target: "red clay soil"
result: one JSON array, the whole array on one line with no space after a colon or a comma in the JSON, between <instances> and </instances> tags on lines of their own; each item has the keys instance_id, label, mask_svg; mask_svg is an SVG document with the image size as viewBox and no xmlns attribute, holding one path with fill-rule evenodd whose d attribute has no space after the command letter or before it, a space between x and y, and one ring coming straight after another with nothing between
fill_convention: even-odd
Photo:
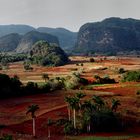
<instances>
[{"instance_id":1,"label":"red clay soil","mask_svg":"<svg viewBox=\"0 0 140 140\"><path fill-rule=\"evenodd\" d=\"M37 140L44 140L44 138L47 138L48 134L48 127L47 125L48 119L57 120L63 118L67 118L67 109L66 107L62 107L64 108L57 109L44 114L37 117L36 120L36 128ZM6 127L3 131L6 133L17 134L15 135L21 134L22 139L25 133L28 137L24 137L26 138L22 140L32 140L32 120L28 120L30 121L26 121L23 123L14 125L10 125ZM63 131L63 127L59 126L54 124L55 125L50 126L49 128L51 132L51 139L54 140L62 140L64 137ZM131 133L132 134L140 134L140 127L132 127L134 128L130 128L125 132L127 133L95 133L94 136L103 136L107 137L112 136L119 136ZM132 138L129 140L140 140L137 138ZM88 134L82 134L82 136L91 136Z\"/></svg>"},{"instance_id":2,"label":"red clay soil","mask_svg":"<svg viewBox=\"0 0 140 140\"><path fill-rule=\"evenodd\" d=\"M64 108L54 110L44 114L36 118L36 128L37 140L43 140L43 138L47 138L48 134L48 128L47 123L48 119L50 119L54 120L54 121L59 119L68 117L67 114L67 109L66 107L62 107ZM5 130L5 132L9 132L13 134L22 134L21 137L25 134L30 136L29 139L30 140L32 140L32 119L21 124L13 125L8 126ZM140 134L140 127L137 127L129 129L128 128L127 132L103 133L96 133L91 135L87 134L83 134L80 136L103 136L107 137L112 136L121 136L126 135L130 133L136 134ZM49 126L49 127L51 134L51 139L54 140L60 140L64 139L63 127L56 125L51 125L53 126ZM139 138L132 138L128 140L139 140ZM28 140L27 138L26 138L22 140Z\"/></svg>"},{"instance_id":3,"label":"red clay soil","mask_svg":"<svg viewBox=\"0 0 140 140\"><path fill-rule=\"evenodd\" d=\"M59 91L55 91L55 93L51 92L53 93L42 94L27 96L10 99L0 100L0 122L2 122L2 124L8 125L13 124L17 124L30 119L30 115L26 116L27 107L32 104L38 104L40 108L37 113L38 116L47 112L52 109L52 108L57 107L64 105L65 105L64 99L64 95Z\"/></svg>"},{"instance_id":4,"label":"red clay soil","mask_svg":"<svg viewBox=\"0 0 140 140\"><path fill-rule=\"evenodd\" d=\"M54 110L44 114L36 118L36 133L38 138L45 137L49 136L48 135L48 124L47 126L48 119L50 119L54 121L55 121L62 118L68 118L67 113L67 109L66 107L62 107L64 108ZM6 133L7 132L9 132L13 134L20 134L24 135L25 134L31 136L32 134L32 120L28 120L30 121L26 121L23 123L14 125L10 125L6 127L3 131ZM53 126L49 126L49 127L51 134L51 138L54 140L62 140L63 135L64 137L63 131L63 127L55 124L51 125Z\"/></svg>"},{"instance_id":5,"label":"red clay soil","mask_svg":"<svg viewBox=\"0 0 140 140\"><path fill-rule=\"evenodd\" d=\"M140 83L136 82L130 82L126 83L123 84L123 83L114 84L110 85L112 84L109 85L99 86L92 88L95 90L102 91L111 92L122 95L136 95L136 93L139 89L140 91L140 86L136 86L134 85L140 84Z\"/></svg>"}]
</instances>

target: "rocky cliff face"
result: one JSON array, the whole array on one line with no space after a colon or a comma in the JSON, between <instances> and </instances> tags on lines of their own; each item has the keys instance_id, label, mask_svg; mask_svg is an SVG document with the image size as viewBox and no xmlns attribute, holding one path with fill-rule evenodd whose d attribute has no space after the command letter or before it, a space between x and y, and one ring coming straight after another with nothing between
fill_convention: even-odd
<instances>
[{"instance_id":1,"label":"rocky cliff face","mask_svg":"<svg viewBox=\"0 0 140 140\"><path fill-rule=\"evenodd\" d=\"M16 33L13 33L6 35L2 37L0 37L0 51L3 52L7 52L12 51L16 49L22 37L22 36Z\"/></svg>"},{"instance_id":2,"label":"rocky cliff face","mask_svg":"<svg viewBox=\"0 0 140 140\"><path fill-rule=\"evenodd\" d=\"M36 31L33 31L29 32L23 36L19 44L16 49L16 52L19 53L25 53L30 51L32 46L34 46L32 45L41 40L42 40L46 41L51 44L52 43L57 44L59 47L59 42L57 38L57 37L54 36L46 33L41 33Z\"/></svg>"},{"instance_id":3,"label":"rocky cliff face","mask_svg":"<svg viewBox=\"0 0 140 140\"><path fill-rule=\"evenodd\" d=\"M140 51L140 20L130 19L110 18L108 19L106 19L101 22L92 23L88 23L82 26L79 31L78 36L78 38L75 49L74 50L75 52L84 53L88 53L92 52L97 53L107 53L105 54L115 53L113 54L120 52L137 50Z\"/></svg>"}]
</instances>

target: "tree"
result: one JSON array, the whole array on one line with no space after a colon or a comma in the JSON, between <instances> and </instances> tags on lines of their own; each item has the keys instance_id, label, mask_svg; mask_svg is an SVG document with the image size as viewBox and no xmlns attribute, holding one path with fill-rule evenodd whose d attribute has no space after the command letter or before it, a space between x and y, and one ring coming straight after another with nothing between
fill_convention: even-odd
<instances>
[{"instance_id":1,"label":"tree","mask_svg":"<svg viewBox=\"0 0 140 140\"><path fill-rule=\"evenodd\" d=\"M71 115L70 104L71 98L67 96L65 98L66 103L67 101L68 114L69 122L71 119Z\"/></svg>"},{"instance_id":2,"label":"tree","mask_svg":"<svg viewBox=\"0 0 140 140\"><path fill-rule=\"evenodd\" d=\"M76 92L76 97L80 99L86 96L84 93L80 92L78 92L77 94Z\"/></svg>"},{"instance_id":3,"label":"tree","mask_svg":"<svg viewBox=\"0 0 140 140\"><path fill-rule=\"evenodd\" d=\"M30 112L33 122L33 136L35 137L36 136L35 125L35 117L36 119L35 113L39 108L39 106L37 105L33 105L35 104L28 106L28 108L26 114L29 114Z\"/></svg>"},{"instance_id":4,"label":"tree","mask_svg":"<svg viewBox=\"0 0 140 140\"><path fill-rule=\"evenodd\" d=\"M1 138L0 139L1 140L13 140L13 139L12 135L6 135Z\"/></svg>"},{"instance_id":5,"label":"tree","mask_svg":"<svg viewBox=\"0 0 140 140\"><path fill-rule=\"evenodd\" d=\"M81 92L77 92L79 93L76 93L76 98L80 99L79 100L79 109L81 109L81 99L85 97L87 95Z\"/></svg>"},{"instance_id":6,"label":"tree","mask_svg":"<svg viewBox=\"0 0 140 140\"><path fill-rule=\"evenodd\" d=\"M51 136L50 126L54 124L53 120L49 119L48 120L47 124L48 126L48 136L49 140Z\"/></svg>"},{"instance_id":7,"label":"tree","mask_svg":"<svg viewBox=\"0 0 140 140\"><path fill-rule=\"evenodd\" d=\"M42 77L45 81L45 83L48 79L49 81L49 77L47 73L46 73L42 75Z\"/></svg>"},{"instance_id":8,"label":"tree","mask_svg":"<svg viewBox=\"0 0 140 140\"><path fill-rule=\"evenodd\" d=\"M90 101L92 100L88 100L84 101L84 103L82 104L83 116L84 123L87 125L87 132L90 132L91 130L91 121L93 114L96 110L96 106Z\"/></svg>"},{"instance_id":9,"label":"tree","mask_svg":"<svg viewBox=\"0 0 140 140\"><path fill-rule=\"evenodd\" d=\"M94 101L99 111L105 104L102 98L98 96L94 95L92 98Z\"/></svg>"},{"instance_id":10,"label":"tree","mask_svg":"<svg viewBox=\"0 0 140 140\"><path fill-rule=\"evenodd\" d=\"M119 105L121 105L120 101L116 99L112 99L112 105L111 110L116 112L117 109Z\"/></svg>"},{"instance_id":11,"label":"tree","mask_svg":"<svg viewBox=\"0 0 140 140\"><path fill-rule=\"evenodd\" d=\"M76 128L76 110L80 109L79 108L79 98L75 97L66 97L68 98L67 102L68 102L70 107L73 111L73 123L75 130Z\"/></svg>"}]
</instances>

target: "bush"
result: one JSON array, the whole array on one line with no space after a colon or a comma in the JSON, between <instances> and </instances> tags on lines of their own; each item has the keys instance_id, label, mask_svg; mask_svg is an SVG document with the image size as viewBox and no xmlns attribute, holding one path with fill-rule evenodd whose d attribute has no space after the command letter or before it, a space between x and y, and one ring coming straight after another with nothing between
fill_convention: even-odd
<instances>
[{"instance_id":1,"label":"bush","mask_svg":"<svg viewBox=\"0 0 140 140\"><path fill-rule=\"evenodd\" d=\"M5 74L0 74L0 98L4 98L11 97L18 95L20 95L21 87L22 84L19 79L15 76L11 78L7 75Z\"/></svg>"},{"instance_id":2,"label":"bush","mask_svg":"<svg viewBox=\"0 0 140 140\"><path fill-rule=\"evenodd\" d=\"M90 58L89 62L90 61L91 62L95 62L94 58Z\"/></svg>"},{"instance_id":3,"label":"bush","mask_svg":"<svg viewBox=\"0 0 140 140\"><path fill-rule=\"evenodd\" d=\"M56 90L59 90L63 88L63 85L62 81L56 80L58 79L52 79L48 81L49 87L50 85L50 90L52 91Z\"/></svg>"},{"instance_id":4,"label":"bush","mask_svg":"<svg viewBox=\"0 0 140 140\"><path fill-rule=\"evenodd\" d=\"M31 64L24 64L24 69L27 70L32 71L34 69L29 65Z\"/></svg>"},{"instance_id":5,"label":"bush","mask_svg":"<svg viewBox=\"0 0 140 140\"><path fill-rule=\"evenodd\" d=\"M88 80L84 78L80 78L80 83L84 85L87 85L88 84Z\"/></svg>"},{"instance_id":6,"label":"bush","mask_svg":"<svg viewBox=\"0 0 140 140\"><path fill-rule=\"evenodd\" d=\"M41 92L45 93L46 92L50 91L51 87L49 83L47 81L46 83L39 87Z\"/></svg>"},{"instance_id":7,"label":"bush","mask_svg":"<svg viewBox=\"0 0 140 140\"><path fill-rule=\"evenodd\" d=\"M10 135L6 135L1 138L0 139L1 140L13 140L13 137Z\"/></svg>"},{"instance_id":8,"label":"bush","mask_svg":"<svg viewBox=\"0 0 140 140\"><path fill-rule=\"evenodd\" d=\"M38 93L39 91L39 89L37 83L32 82L28 82L26 86L24 87L25 89L25 93L29 94Z\"/></svg>"},{"instance_id":9,"label":"bush","mask_svg":"<svg viewBox=\"0 0 140 140\"><path fill-rule=\"evenodd\" d=\"M98 112L95 112L94 116L92 118L92 122L94 126L93 131L98 131L96 132L102 131L106 132L111 131L115 131L119 129L120 128L120 124L118 119L116 115L112 111L108 110L102 110Z\"/></svg>"},{"instance_id":10,"label":"bush","mask_svg":"<svg viewBox=\"0 0 140 140\"><path fill-rule=\"evenodd\" d=\"M85 79L80 77L80 73L76 72L78 73L74 73L71 75L66 77L65 82L64 80L64 85L66 89L75 89L81 86L81 85L85 85L88 84L88 80Z\"/></svg>"},{"instance_id":11,"label":"bush","mask_svg":"<svg viewBox=\"0 0 140 140\"><path fill-rule=\"evenodd\" d=\"M65 122L64 129L64 133L68 135L78 135L79 134L79 130L74 128L72 123L71 122L67 122L66 124Z\"/></svg>"},{"instance_id":12,"label":"bush","mask_svg":"<svg viewBox=\"0 0 140 140\"><path fill-rule=\"evenodd\" d=\"M119 74L122 74L126 72L124 69L125 68L119 68L118 71Z\"/></svg>"},{"instance_id":13,"label":"bush","mask_svg":"<svg viewBox=\"0 0 140 140\"><path fill-rule=\"evenodd\" d=\"M140 95L140 90L139 90L135 93L138 95Z\"/></svg>"},{"instance_id":14,"label":"bush","mask_svg":"<svg viewBox=\"0 0 140 140\"><path fill-rule=\"evenodd\" d=\"M130 71L126 73L125 73L122 78L122 82L132 81L137 82L139 82L140 80L140 71Z\"/></svg>"},{"instance_id":15,"label":"bush","mask_svg":"<svg viewBox=\"0 0 140 140\"><path fill-rule=\"evenodd\" d=\"M107 75L103 76L105 77L101 77L98 75L94 75L96 85L97 84L107 84L116 83L115 80L116 79L112 79Z\"/></svg>"}]
</instances>

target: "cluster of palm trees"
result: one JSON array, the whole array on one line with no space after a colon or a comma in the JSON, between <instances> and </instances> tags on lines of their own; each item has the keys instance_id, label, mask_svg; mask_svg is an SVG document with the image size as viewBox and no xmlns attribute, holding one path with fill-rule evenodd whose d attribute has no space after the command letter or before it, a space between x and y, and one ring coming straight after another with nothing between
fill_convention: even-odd
<instances>
[{"instance_id":1,"label":"cluster of palm trees","mask_svg":"<svg viewBox=\"0 0 140 140\"><path fill-rule=\"evenodd\" d=\"M85 94L80 92L75 94L77 95L72 97L71 96L67 96L66 95L65 100L68 104L68 111L69 121L71 121L71 110L73 110L73 123L75 130L76 128L76 111L80 110L81 108L81 100L84 96L85 98Z\"/></svg>"},{"instance_id":2,"label":"cluster of palm trees","mask_svg":"<svg viewBox=\"0 0 140 140\"><path fill-rule=\"evenodd\" d=\"M116 112L119 105L121 105L119 100L115 99L112 99L112 101L111 105L104 101L104 99L99 96L94 95L91 99L86 100L82 99L87 95L81 92L79 92L74 95L75 96L67 96L66 95L65 100L67 104L68 110L68 118L69 122L72 122L73 127L76 131L78 123L77 119L80 119L76 117L79 116L77 115L81 116L81 118L80 122L85 124L86 126L86 130L87 132L91 132L91 126L95 125L93 123L93 122L95 115L95 114L102 113L103 111ZM33 134L34 138L36 136L35 121L36 116L35 114L36 112L39 108L39 106L35 104L29 106L27 111L26 114L29 114L30 112L33 122ZM50 132L49 133L50 135Z\"/></svg>"},{"instance_id":3,"label":"cluster of palm trees","mask_svg":"<svg viewBox=\"0 0 140 140\"><path fill-rule=\"evenodd\" d=\"M85 94L80 92L81 93L76 93L75 96L67 96L66 95L65 100L67 103L68 107L68 111L69 121L71 121L74 129L78 129L77 128L78 123L76 123L76 117L81 119L80 122L81 123L82 123L87 126L86 127L87 132L90 132L91 130L91 124L92 126L94 125L93 122L97 120L99 119L94 120L95 114L97 114L99 115L105 113L107 114L106 117L109 113L109 115L114 112L116 112L119 105L121 105L119 100L115 99L112 99L110 106L107 101L106 103L104 100L104 99L99 96L94 95L91 99L86 100L82 100L82 98L86 96ZM73 117L71 117L71 109L73 112ZM81 117L81 118L79 117L80 115ZM98 117L97 115L95 116ZM77 112L77 116L76 114Z\"/></svg>"}]
</instances>

